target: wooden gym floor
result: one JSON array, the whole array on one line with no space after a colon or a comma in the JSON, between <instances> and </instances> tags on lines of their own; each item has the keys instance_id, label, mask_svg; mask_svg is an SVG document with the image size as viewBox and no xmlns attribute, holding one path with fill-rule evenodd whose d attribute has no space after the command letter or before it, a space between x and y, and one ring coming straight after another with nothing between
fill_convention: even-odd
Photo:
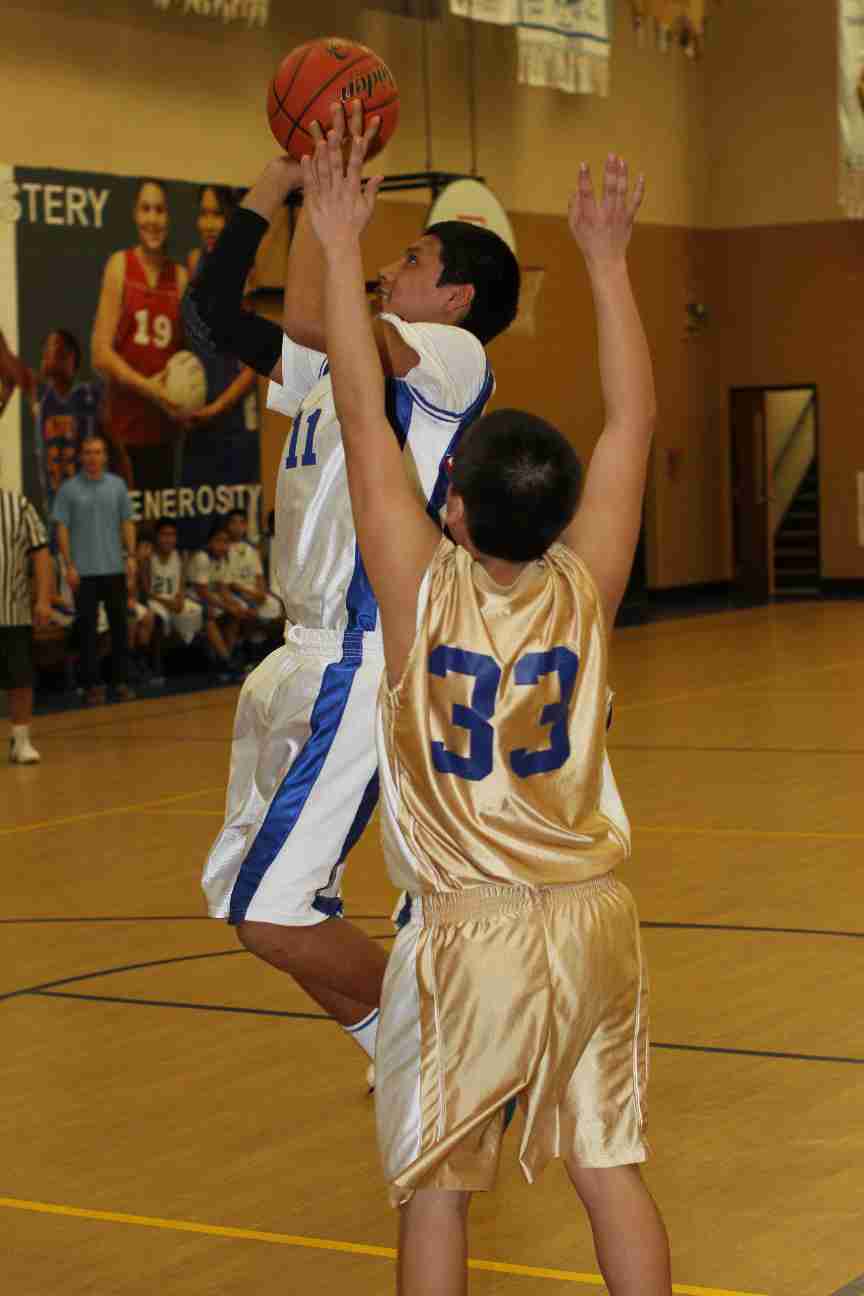
<instances>
[{"instance_id":1,"label":"wooden gym floor","mask_svg":"<svg viewBox=\"0 0 864 1296\"><path fill-rule=\"evenodd\" d=\"M380 1183L363 1058L289 980L240 951L229 929L204 917L197 875L220 818L235 690L48 717L35 726L42 767L0 769L3 904L0 1231L9 1296L176 1296L316 1293L382 1296L393 1288L394 1221ZM612 654L618 705L609 746L634 829L634 853L623 874L638 898L653 981L649 1181L669 1222L677 1292L830 1296L864 1272L861 1184L864 1061L861 863L864 840L864 608L860 603L790 604L617 631ZM517 1174L510 1133L498 1193L475 1199L471 1248L474 1296L534 1296L599 1287L588 1230L559 1165L530 1190ZM373 935L388 940L390 899L373 827L352 856L346 906Z\"/></svg>"}]
</instances>

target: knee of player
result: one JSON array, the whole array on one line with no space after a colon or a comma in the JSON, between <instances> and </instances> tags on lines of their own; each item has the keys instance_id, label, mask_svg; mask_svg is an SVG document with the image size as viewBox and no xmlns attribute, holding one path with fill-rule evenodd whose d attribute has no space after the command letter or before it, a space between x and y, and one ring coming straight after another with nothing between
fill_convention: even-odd
<instances>
[{"instance_id":1,"label":"knee of player","mask_svg":"<svg viewBox=\"0 0 864 1296\"><path fill-rule=\"evenodd\" d=\"M278 967L287 968L293 963L302 964L308 928L301 926L292 927L286 925L244 920L237 925L237 937L243 947L260 958Z\"/></svg>"},{"instance_id":2,"label":"knee of player","mask_svg":"<svg viewBox=\"0 0 864 1296\"><path fill-rule=\"evenodd\" d=\"M587 1209L605 1203L614 1203L623 1197L646 1192L638 1164L632 1164L604 1167L588 1167L568 1162L567 1171L573 1185Z\"/></svg>"}]
</instances>

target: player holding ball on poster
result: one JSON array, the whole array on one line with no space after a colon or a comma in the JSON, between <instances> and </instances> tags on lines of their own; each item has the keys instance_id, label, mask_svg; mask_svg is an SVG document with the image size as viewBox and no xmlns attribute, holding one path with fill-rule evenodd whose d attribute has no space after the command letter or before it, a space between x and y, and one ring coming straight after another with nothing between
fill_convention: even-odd
<instances>
[{"instance_id":1,"label":"player holding ball on poster","mask_svg":"<svg viewBox=\"0 0 864 1296\"><path fill-rule=\"evenodd\" d=\"M106 264L92 338L92 364L107 380L106 423L114 444L124 447L130 463L126 484L135 489L160 489L175 481L175 454L179 430L178 422L187 413L168 398L161 377L170 358L181 348L180 300L189 280L185 268L172 261L165 252L169 223L166 190L159 180L143 179L138 186L133 212L138 234L138 245L113 253Z\"/></svg>"}]
</instances>

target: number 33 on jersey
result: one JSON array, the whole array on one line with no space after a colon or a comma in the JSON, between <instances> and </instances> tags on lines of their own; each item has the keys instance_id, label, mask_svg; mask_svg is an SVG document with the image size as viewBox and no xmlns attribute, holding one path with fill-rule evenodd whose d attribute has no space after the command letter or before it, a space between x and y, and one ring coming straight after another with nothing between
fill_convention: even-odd
<instances>
[{"instance_id":1,"label":"number 33 on jersey","mask_svg":"<svg viewBox=\"0 0 864 1296\"><path fill-rule=\"evenodd\" d=\"M384 814L384 842L392 881L409 892L461 890L485 880L491 884L565 884L601 876L629 853L629 827L605 750L608 707L606 634L596 587L586 568L564 544L555 544L539 562L527 564L512 587L500 588L468 553L443 538L421 587L415 644L405 673L395 688L382 688L378 738Z\"/></svg>"}]
</instances>

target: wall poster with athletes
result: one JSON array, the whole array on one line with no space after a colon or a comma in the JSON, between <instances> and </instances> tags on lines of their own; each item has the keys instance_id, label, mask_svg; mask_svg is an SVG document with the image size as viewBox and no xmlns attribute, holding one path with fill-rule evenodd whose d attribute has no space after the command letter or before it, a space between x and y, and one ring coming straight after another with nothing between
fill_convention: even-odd
<instances>
[{"instance_id":1,"label":"wall poster with athletes","mask_svg":"<svg viewBox=\"0 0 864 1296\"><path fill-rule=\"evenodd\" d=\"M110 466L127 479L139 523L166 516L176 519L182 548L202 545L215 517L237 507L247 510L252 534L258 532L261 475L255 375L231 357L199 354L207 381L204 406L190 413L170 399L163 374L172 356L194 346L183 337L179 305L190 272L214 243L233 207L234 192L220 185L0 164L0 410L0 477L5 486L23 490L47 516L60 483L76 471L80 438L97 426L109 442Z\"/></svg>"}]
</instances>

